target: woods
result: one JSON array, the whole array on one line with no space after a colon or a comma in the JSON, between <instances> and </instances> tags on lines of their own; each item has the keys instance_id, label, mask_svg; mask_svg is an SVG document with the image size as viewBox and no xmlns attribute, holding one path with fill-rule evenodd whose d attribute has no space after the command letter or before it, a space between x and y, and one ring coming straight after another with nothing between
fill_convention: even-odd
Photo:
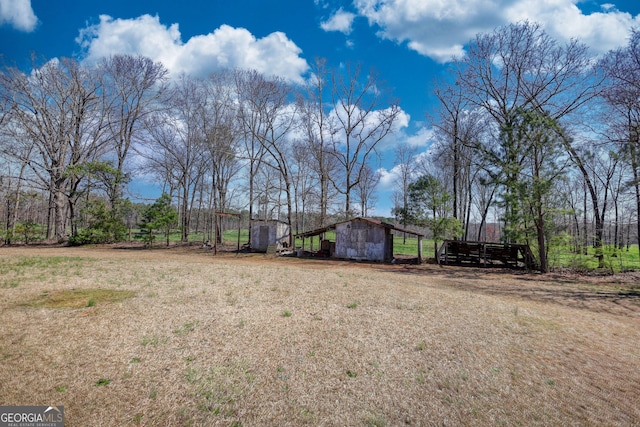
<instances>
[{"instance_id":1,"label":"woods","mask_svg":"<svg viewBox=\"0 0 640 427\"><path fill-rule=\"evenodd\" d=\"M602 267L605 244L619 251L637 243L640 232L640 32L632 31L627 45L594 60L587 46L576 39L561 45L538 24L520 21L477 36L468 43L466 55L450 62L450 73L432 86L440 109L427 115L434 134L426 152L396 141L394 136L404 120L401 104L376 73L356 63L332 70L319 58L304 85L251 70L222 70L204 78L170 75L164 66L145 58L119 54L89 65L66 57L33 64L29 72L6 66L0 73L0 187L3 242L28 241L39 229L46 240L89 243L118 241L147 222L144 205L174 205L183 243L193 232L214 238L215 212L243 213L245 219L280 219L297 231L321 227L335 220L372 215L380 180L382 157L395 158L394 219L404 226L426 226L435 241L450 238L531 244L543 271L549 271L548 245L561 243L582 254L592 245ZM133 179L155 185L164 193L161 199L147 197L130 184Z\"/></svg>"}]
</instances>

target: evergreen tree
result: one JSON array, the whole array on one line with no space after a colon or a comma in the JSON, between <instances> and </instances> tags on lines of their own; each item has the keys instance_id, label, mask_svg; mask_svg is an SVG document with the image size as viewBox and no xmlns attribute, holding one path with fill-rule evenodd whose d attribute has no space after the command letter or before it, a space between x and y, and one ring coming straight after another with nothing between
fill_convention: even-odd
<instances>
[{"instance_id":1,"label":"evergreen tree","mask_svg":"<svg viewBox=\"0 0 640 427\"><path fill-rule=\"evenodd\" d=\"M154 232L159 230L164 232L167 246L169 245L169 238L171 231L177 223L178 219L178 214L176 210L171 204L171 199L168 194L164 193L158 199L143 212L142 220L139 225L143 234L143 239L146 245L151 246L155 238Z\"/></svg>"}]
</instances>

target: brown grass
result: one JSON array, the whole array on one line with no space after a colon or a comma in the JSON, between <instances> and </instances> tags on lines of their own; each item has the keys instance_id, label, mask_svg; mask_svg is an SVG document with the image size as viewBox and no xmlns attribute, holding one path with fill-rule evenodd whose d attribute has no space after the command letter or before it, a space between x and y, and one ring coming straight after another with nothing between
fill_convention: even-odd
<instances>
[{"instance_id":1,"label":"brown grass","mask_svg":"<svg viewBox=\"0 0 640 427\"><path fill-rule=\"evenodd\" d=\"M636 278L596 279L434 266L394 266L266 257L262 255L217 256L194 249L130 250L107 248L0 248L3 275L12 278L0 287L0 405L64 405L67 426L170 425L274 426L521 425L584 425L633 426L640 421L640 294ZM32 304L44 296L84 290L125 291L129 298L67 308L51 308Z\"/></svg>"},{"instance_id":2,"label":"brown grass","mask_svg":"<svg viewBox=\"0 0 640 427\"><path fill-rule=\"evenodd\" d=\"M131 291L123 291L104 289L67 289L69 290L45 291L37 298L28 302L24 305L35 307L54 308L73 308L92 307L98 304L113 303L135 296L135 293Z\"/></svg>"}]
</instances>

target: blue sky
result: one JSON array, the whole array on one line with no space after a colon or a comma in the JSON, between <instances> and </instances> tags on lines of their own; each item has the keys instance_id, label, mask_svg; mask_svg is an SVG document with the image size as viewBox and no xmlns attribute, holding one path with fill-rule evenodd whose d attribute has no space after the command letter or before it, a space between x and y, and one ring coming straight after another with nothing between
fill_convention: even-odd
<instances>
[{"instance_id":1,"label":"blue sky","mask_svg":"<svg viewBox=\"0 0 640 427\"><path fill-rule=\"evenodd\" d=\"M429 127L424 115L433 112L432 81L445 72L446 62L452 55L464 55L464 45L478 33L490 31L497 26L526 19L543 24L548 32L561 42L577 37L590 46L594 56L625 44L630 27L640 27L640 2L636 0L620 0L613 3L570 0L212 0L205 1L66 0L0 0L0 60L27 69L31 52L48 59L67 55L89 62L101 56L117 53L142 54L161 61L173 72L184 72L203 75L222 67L254 68L267 74L278 74L294 82L302 82L316 57L327 58L330 66L359 62L378 71L380 77L399 99L401 107L410 118L406 126L389 141L383 154L383 170L377 214L387 214L394 173L392 146L399 142L408 142L425 150L429 142Z\"/></svg>"}]
</instances>

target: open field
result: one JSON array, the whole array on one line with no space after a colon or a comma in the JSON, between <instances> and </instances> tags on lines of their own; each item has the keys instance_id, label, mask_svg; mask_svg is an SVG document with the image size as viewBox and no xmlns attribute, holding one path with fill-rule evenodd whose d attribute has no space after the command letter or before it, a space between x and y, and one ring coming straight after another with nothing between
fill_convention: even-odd
<instances>
[{"instance_id":1,"label":"open field","mask_svg":"<svg viewBox=\"0 0 640 427\"><path fill-rule=\"evenodd\" d=\"M387 265L274 257L249 254L216 256L195 246L169 249L30 247L0 247L0 405L65 405L66 426L210 426L391 426L582 425L632 426L640 424L640 275L636 273L606 277L582 277L556 274L542 275L487 269L406 265Z\"/></svg>"}]
</instances>

